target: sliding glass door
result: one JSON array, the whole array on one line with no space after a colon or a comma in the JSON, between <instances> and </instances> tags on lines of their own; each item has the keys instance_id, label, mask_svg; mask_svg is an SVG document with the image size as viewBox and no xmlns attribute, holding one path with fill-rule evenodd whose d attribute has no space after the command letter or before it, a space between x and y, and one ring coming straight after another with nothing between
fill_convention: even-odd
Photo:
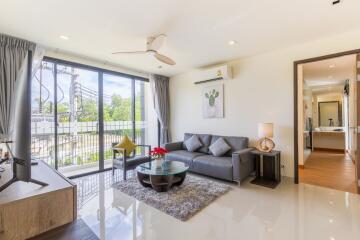
<instances>
[{"instance_id":1,"label":"sliding glass door","mask_svg":"<svg viewBox=\"0 0 360 240\"><path fill-rule=\"evenodd\" d=\"M99 93L98 88L98 73L93 71L76 68L76 67L57 64L57 121L57 166L60 172L67 176L75 175L99 170L99 135L98 131L99 127L98 100Z\"/></svg>"},{"instance_id":2,"label":"sliding glass door","mask_svg":"<svg viewBox=\"0 0 360 240\"><path fill-rule=\"evenodd\" d=\"M42 61L42 66L35 76L32 83L32 157L45 161L67 176L76 176L110 168L112 163L112 144L120 141L126 135L138 144L150 144L147 140L147 122L148 114L146 100L148 96L149 85L146 80L128 75L54 59Z\"/></svg>"},{"instance_id":3,"label":"sliding glass door","mask_svg":"<svg viewBox=\"0 0 360 240\"><path fill-rule=\"evenodd\" d=\"M40 159L55 167L55 126L54 122L55 116L55 91L54 87L55 71L55 64L50 62L43 62L40 68L33 77L32 83L31 112L32 112L31 119L31 131L32 135L31 142L31 147L32 157L35 159Z\"/></svg>"},{"instance_id":4,"label":"sliding glass door","mask_svg":"<svg viewBox=\"0 0 360 240\"><path fill-rule=\"evenodd\" d=\"M132 139L134 129L132 115L133 111L132 86L133 80L130 78L107 74L103 74L103 97L104 129L104 145L105 167L110 167L112 160L112 144L120 142L122 138L126 135L131 139Z\"/></svg>"},{"instance_id":5,"label":"sliding glass door","mask_svg":"<svg viewBox=\"0 0 360 240\"><path fill-rule=\"evenodd\" d=\"M135 83L134 100L135 101L134 105L135 112L134 116L135 120L135 142L140 145L146 144L147 134L148 136L147 128L148 124L147 123L147 119L148 117L146 113L147 108L146 107L145 102L146 94L145 89L150 87L148 82L140 81L137 80L133 83Z\"/></svg>"}]
</instances>

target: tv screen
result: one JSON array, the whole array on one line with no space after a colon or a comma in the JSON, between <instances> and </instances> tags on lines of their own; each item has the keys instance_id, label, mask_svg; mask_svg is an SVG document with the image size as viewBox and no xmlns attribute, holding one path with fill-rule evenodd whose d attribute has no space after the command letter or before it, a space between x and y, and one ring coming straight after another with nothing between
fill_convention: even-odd
<instances>
[{"instance_id":1,"label":"tv screen","mask_svg":"<svg viewBox=\"0 0 360 240\"><path fill-rule=\"evenodd\" d=\"M31 81L32 59L32 55L30 50L26 62L28 64L23 64L19 77L16 82L15 86L14 101L14 110L13 125L12 127L13 131L13 135L12 139L13 143L10 144L12 151L14 159L14 170L16 174L18 180L27 181L31 180L31 100Z\"/></svg>"}]
</instances>

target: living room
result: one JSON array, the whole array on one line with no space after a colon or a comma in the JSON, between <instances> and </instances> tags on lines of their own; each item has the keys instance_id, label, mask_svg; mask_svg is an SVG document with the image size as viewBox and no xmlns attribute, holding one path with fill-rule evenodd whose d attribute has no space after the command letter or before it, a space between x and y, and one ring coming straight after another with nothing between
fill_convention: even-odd
<instances>
[{"instance_id":1,"label":"living room","mask_svg":"<svg viewBox=\"0 0 360 240\"><path fill-rule=\"evenodd\" d=\"M213 239L309 239L359 239L360 210L359 183L353 193L299 182L299 167L302 149L299 126L303 103L298 65L330 58L360 54L359 2L355 0L254 2L232 1L112 1L105 2L80 0L75 2L2 0L0 4L0 126L2 157L0 167L0 239ZM354 156L356 180L360 171L359 156Z\"/></svg>"}]
</instances>

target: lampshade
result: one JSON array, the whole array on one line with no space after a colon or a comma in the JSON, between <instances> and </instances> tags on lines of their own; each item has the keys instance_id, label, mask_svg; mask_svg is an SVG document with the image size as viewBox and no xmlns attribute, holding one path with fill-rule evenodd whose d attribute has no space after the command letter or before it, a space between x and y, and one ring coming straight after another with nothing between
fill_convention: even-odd
<instances>
[{"instance_id":1,"label":"lampshade","mask_svg":"<svg viewBox=\"0 0 360 240\"><path fill-rule=\"evenodd\" d=\"M273 123L259 123L258 126L258 136L261 138L265 138L263 137L269 138L273 138Z\"/></svg>"}]
</instances>

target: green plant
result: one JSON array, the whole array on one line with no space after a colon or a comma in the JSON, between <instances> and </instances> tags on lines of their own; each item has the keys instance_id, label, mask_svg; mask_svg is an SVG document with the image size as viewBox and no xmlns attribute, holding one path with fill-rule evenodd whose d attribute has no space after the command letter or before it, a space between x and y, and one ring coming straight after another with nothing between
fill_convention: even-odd
<instances>
[{"instance_id":1,"label":"green plant","mask_svg":"<svg viewBox=\"0 0 360 240\"><path fill-rule=\"evenodd\" d=\"M215 105L215 101L218 96L219 98L219 91L217 91L214 89L208 93L205 93L205 97L208 99L209 103L210 106L214 106Z\"/></svg>"}]
</instances>

